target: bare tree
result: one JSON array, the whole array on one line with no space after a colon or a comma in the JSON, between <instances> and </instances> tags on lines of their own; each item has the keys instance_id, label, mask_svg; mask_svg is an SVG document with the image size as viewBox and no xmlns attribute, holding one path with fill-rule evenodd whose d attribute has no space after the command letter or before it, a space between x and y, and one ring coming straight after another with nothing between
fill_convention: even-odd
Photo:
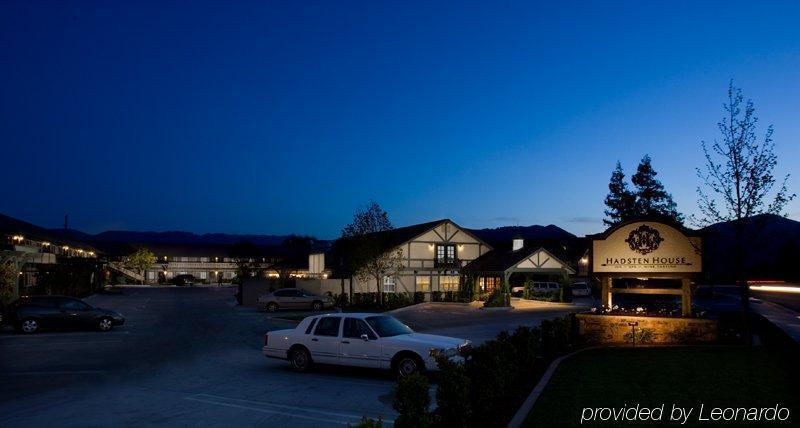
<instances>
[{"instance_id":1,"label":"bare tree","mask_svg":"<svg viewBox=\"0 0 800 428\"><path fill-rule=\"evenodd\" d=\"M342 233L343 247L348 248L348 270L354 273L359 280L364 282L374 279L376 283L376 289L381 305L383 302L383 296L382 281L385 276L395 276L402 267L402 249L392 247L388 239L387 232L393 229L387 213L375 201L371 201L365 209L360 209L354 214L352 222L343 228Z\"/></svg>"},{"instance_id":2,"label":"bare tree","mask_svg":"<svg viewBox=\"0 0 800 428\"><path fill-rule=\"evenodd\" d=\"M740 88L736 88L731 81L728 91L728 100L724 105L725 117L717 124L723 138L710 145L703 141L702 146L706 161L704 168L696 170L702 184L698 188L700 216L692 215L691 220L696 226L705 226L720 222L731 222L735 232L735 277L741 292L742 309L747 328L747 340L750 340L748 317L749 309L749 292L743 267L745 246L751 237L744 232L749 228L756 231L760 228L752 222L752 218L760 214L770 214L785 215L784 208L796 195L788 193L787 185L789 174L785 175L779 183L773 173L777 163L772 125L768 127L762 141L756 134L757 118L752 100L745 101Z\"/></svg>"}]
</instances>

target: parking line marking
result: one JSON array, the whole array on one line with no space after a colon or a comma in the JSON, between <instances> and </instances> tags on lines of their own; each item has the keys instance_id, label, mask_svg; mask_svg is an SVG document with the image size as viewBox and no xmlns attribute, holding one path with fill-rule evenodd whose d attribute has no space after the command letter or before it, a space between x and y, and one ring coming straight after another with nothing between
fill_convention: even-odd
<instances>
[{"instance_id":1,"label":"parking line marking","mask_svg":"<svg viewBox=\"0 0 800 428\"><path fill-rule=\"evenodd\" d=\"M79 370L75 371L38 371L16 372L0 372L0 376L19 376L42 375L77 375L100 374L104 374L107 372L103 370Z\"/></svg>"},{"instance_id":2,"label":"parking line marking","mask_svg":"<svg viewBox=\"0 0 800 428\"><path fill-rule=\"evenodd\" d=\"M94 336L98 333L85 332L87 333L78 333L59 335L61 334L42 334L30 335L16 334L0 335L0 340L32 339L64 338L80 338ZM124 334L130 334L130 331L126 330L122 331L116 331L101 333L106 336L114 336Z\"/></svg>"},{"instance_id":3,"label":"parking line marking","mask_svg":"<svg viewBox=\"0 0 800 428\"><path fill-rule=\"evenodd\" d=\"M335 420L340 424L344 425L352 421L360 421L363 415L358 415L309 409L300 407L284 405L219 396L208 394L195 394L195 395L184 397L185 399L204 403L251 410L264 413L269 413L329 423L333 421L329 417L337 417L349 419L350 420ZM293 412L302 412L320 416L320 417L298 414ZM256 406L262 406L278 408L286 411L270 409ZM387 423L393 423L393 420L385 419L381 419ZM225 401L230 401L239 402L244 404L231 403Z\"/></svg>"},{"instance_id":4,"label":"parking line marking","mask_svg":"<svg viewBox=\"0 0 800 428\"><path fill-rule=\"evenodd\" d=\"M56 342L18 343L9 343L1 345L4 347L16 347L39 346L49 347L56 346L74 345L93 344L118 343L122 343L122 340L106 340L102 341L78 341Z\"/></svg>"}]
</instances>

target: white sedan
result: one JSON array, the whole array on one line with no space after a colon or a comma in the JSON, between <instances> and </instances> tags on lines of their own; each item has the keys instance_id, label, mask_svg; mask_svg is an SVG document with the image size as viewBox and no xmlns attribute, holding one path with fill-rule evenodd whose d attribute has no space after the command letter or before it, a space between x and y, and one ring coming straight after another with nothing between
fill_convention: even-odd
<instances>
[{"instance_id":1,"label":"white sedan","mask_svg":"<svg viewBox=\"0 0 800 428\"><path fill-rule=\"evenodd\" d=\"M338 313L307 317L294 329L270 331L265 335L263 350L264 356L288 360L296 371L305 371L314 363L390 369L402 377L421 371L438 369L436 358L441 356L454 360L461 360L463 352L470 347L470 341L450 337L418 333L391 316L371 313Z\"/></svg>"}]
</instances>

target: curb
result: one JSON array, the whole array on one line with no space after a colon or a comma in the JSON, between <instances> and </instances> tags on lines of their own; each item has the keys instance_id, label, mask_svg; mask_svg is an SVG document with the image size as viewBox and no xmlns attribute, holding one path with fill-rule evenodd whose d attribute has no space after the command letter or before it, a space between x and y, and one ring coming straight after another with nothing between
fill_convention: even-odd
<instances>
[{"instance_id":1,"label":"curb","mask_svg":"<svg viewBox=\"0 0 800 428\"><path fill-rule=\"evenodd\" d=\"M490 312L509 312L515 309L512 305L507 307L503 306L504 307L480 307L479 310L482 310Z\"/></svg>"},{"instance_id":2,"label":"curb","mask_svg":"<svg viewBox=\"0 0 800 428\"><path fill-rule=\"evenodd\" d=\"M447 306L472 306L468 303L456 302L422 302L418 303L391 310L385 312L390 314L397 313L401 313L409 310L416 309L421 307L430 306L440 306L438 305Z\"/></svg>"},{"instance_id":3,"label":"curb","mask_svg":"<svg viewBox=\"0 0 800 428\"><path fill-rule=\"evenodd\" d=\"M537 400L549 382L555 371L562 361L585 350L596 349L601 347L589 347L587 348L583 348L557 358L551 363L541 378L514 416L507 426L507 428L518 428L522 426L529 413Z\"/></svg>"}]
</instances>

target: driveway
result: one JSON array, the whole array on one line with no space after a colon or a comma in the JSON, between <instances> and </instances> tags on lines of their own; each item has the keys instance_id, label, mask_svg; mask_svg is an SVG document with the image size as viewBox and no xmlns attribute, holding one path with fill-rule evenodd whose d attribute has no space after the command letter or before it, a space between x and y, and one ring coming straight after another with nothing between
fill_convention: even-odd
<instances>
[{"instance_id":1,"label":"driveway","mask_svg":"<svg viewBox=\"0 0 800 428\"><path fill-rule=\"evenodd\" d=\"M92 304L126 314L126 325L109 332L53 332L28 336L11 333L0 334L0 427L59 425L64 426L261 426L280 427L343 426L357 423L363 415L391 420L396 416L391 407L391 390L395 382L387 372L344 368L320 368L305 374L293 373L286 362L264 358L261 353L264 332L293 327L295 323L269 318L253 309L234 307L232 287L217 288L129 288L87 299ZM490 313L467 308L423 306L403 313L400 317L421 331L450 334L481 340L491 337L503 327L514 328L519 323L535 325L542 319L565 313L567 308L516 309L510 313Z\"/></svg>"},{"instance_id":2,"label":"driveway","mask_svg":"<svg viewBox=\"0 0 800 428\"><path fill-rule=\"evenodd\" d=\"M417 331L469 339L476 345L493 338L502 331L515 330L519 325L532 326L538 326L542 320L563 316L572 312L587 310L593 305L593 301L589 298L576 299L575 304L563 304L516 299L512 299L513 310L481 309L479 304L435 303L427 303L401 309L391 314Z\"/></svg>"},{"instance_id":3,"label":"driveway","mask_svg":"<svg viewBox=\"0 0 800 428\"><path fill-rule=\"evenodd\" d=\"M307 374L293 373L285 362L263 358L261 351L264 333L269 330L294 327L292 323L266 319L263 314L233 306L233 288L175 289L129 288L116 295L99 295L86 300L95 305L120 311L127 316L126 325L111 332L54 332L27 336L10 333L0 335L0 427L43 426L57 422L59 426L293 426L340 426L358 421L364 415L393 419L389 395L394 382L386 373L358 370L321 369Z\"/></svg>"}]
</instances>

